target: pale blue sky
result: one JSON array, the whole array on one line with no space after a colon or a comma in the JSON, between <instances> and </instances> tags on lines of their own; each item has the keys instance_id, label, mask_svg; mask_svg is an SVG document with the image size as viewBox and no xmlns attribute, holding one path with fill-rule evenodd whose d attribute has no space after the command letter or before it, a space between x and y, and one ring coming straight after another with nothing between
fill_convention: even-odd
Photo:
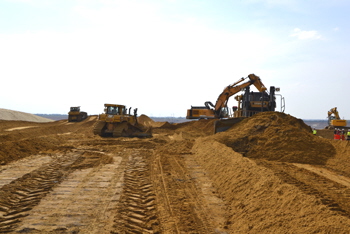
<instances>
[{"instance_id":1,"label":"pale blue sky","mask_svg":"<svg viewBox=\"0 0 350 234\"><path fill-rule=\"evenodd\" d=\"M138 109L140 114L152 116L184 116L191 105L203 105L206 100L215 103L218 96L226 86L251 73L258 75L266 86L278 86L286 100L286 113L305 119L326 119L328 109L337 106L341 116L350 119L350 107L347 94L350 89L350 26L350 1L340 0L329 1L317 0L304 1L298 0L244 0L238 1L178 0L31 0L0 0L0 56L2 88L0 95L0 108L15 110L31 113L53 113L66 114L71 106L78 105L90 114L102 113L104 103L124 104ZM228 105L237 105L232 97Z\"/></svg>"}]
</instances>

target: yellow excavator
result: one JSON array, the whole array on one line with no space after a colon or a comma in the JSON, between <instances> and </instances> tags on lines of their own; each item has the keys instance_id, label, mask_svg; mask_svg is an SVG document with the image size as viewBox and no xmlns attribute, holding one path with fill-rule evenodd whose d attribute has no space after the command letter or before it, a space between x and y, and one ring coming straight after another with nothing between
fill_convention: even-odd
<instances>
[{"instance_id":1,"label":"yellow excavator","mask_svg":"<svg viewBox=\"0 0 350 234\"><path fill-rule=\"evenodd\" d=\"M125 105L111 104L105 104L104 113L100 114L92 132L96 135L100 135L102 137L152 137L151 128L146 128L142 125L138 123L137 116L137 108L135 109L133 114L131 114L131 106L128 110Z\"/></svg>"},{"instance_id":2,"label":"yellow excavator","mask_svg":"<svg viewBox=\"0 0 350 234\"><path fill-rule=\"evenodd\" d=\"M205 106L191 106L191 109L187 109L187 119L220 119L214 123L214 133L226 130L236 123L240 122L243 118L249 117L257 113L267 111L275 111L276 105L275 96L275 92L280 90L272 86L271 86L268 94L267 89L260 78L254 74L250 74L248 77L239 79L238 81L226 87L218 97L214 106L211 102L205 102ZM227 103L230 97L236 94L242 90L244 93L235 97L238 102L237 106L232 107L233 115L230 114L227 105ZM250 89L251 84L257 88L259 92L251 92ZM284 102L284 98L282 98L283 102ZM282 106L284 110L284 104Z\"/></svg>"},{"instance_id":3,"label":"yellow excavator","mask_svg":"<svg viewBox=\"0 0 350 234\"><path fill-rule=\"evenodd\" d=\"M343 127L347 126L347 121L343 119L340 119L339 113L336 106L328 111L328 126L326 128L330 129L334 129L336 127Z\"/></svg>"},{"instance_id":4,"label":"yellow excavator","mask_svg":"<svg viewBox=\"0 0 350 234\"><path fill-rule=\"evenodd\" d=\"M205 102L205 106L191 106L191 109L188 109L186 119L200 119L221 118L225 118L229 117L229 111L227 105L229 98L233 95L239 92L253 84L260 92L265 92L266 88L259 77L254 74L250 74L248 77L239 79L238 81L226 87L223 91L218 97L216 102L214 106L210 101ZM242 84L242 82L249 78L249 80ZM253 104L261 106L261 103L257 103ZM267 104L264 102L265 106Z\"/></svg>"}]
</instances>

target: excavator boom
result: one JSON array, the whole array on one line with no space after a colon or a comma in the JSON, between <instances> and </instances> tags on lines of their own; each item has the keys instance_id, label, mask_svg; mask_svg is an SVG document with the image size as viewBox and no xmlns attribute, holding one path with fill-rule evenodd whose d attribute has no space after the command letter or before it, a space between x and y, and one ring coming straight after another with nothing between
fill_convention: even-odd
<instances>
[{"instance_id":1,"label":"excavator boom","mask_svg":"<svg viewBox=\"0 0 350 234\"><path fill-rule=\"evenodd\" d=\"M214 110L218 114L222 108L226 106L228 101L231 96L241 91L245 88L253 84L259 91L260 92L265 92L266 88L259 77L254 74L250 74L249 76L248 74L249 81L239 85L237 85L246 79L247 78L242 78L238 81L231 85L227 86L219 96L217 100L215 105Z\"/></svg>"}]
</instances>

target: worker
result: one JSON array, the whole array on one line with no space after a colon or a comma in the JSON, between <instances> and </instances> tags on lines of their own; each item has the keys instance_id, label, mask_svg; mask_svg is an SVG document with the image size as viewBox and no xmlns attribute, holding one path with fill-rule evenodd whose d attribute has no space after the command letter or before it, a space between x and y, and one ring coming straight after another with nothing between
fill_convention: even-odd
<instances>
[{"instance_id":1,"label":"worker","mask_svg":"<svg viewBox=\"0 0 350 234\"><path fill-rule=\"evenodd\" d=\"M334 138L332 139L336 140L337 129L335 127L334 132Z\"/></svg>"},{"instance_id":2,"label":"worker","mask_svg":"<svg viewBox=\"0 0 350 234\"><path fill-rule=\"evenodd\" d=\"M314 127L313 129L313 135L316 135L317 133L317 131Z\"/></svg>"},{"instance_id":3,"label":"worker","mask_svg":"<svg viewBox=\"0 0 350 234\"><path fill-rule=\"evenodd\" d=\"M350 141L350 129L348 129L347 136L347 140Z\"/></svg>"},{"instance_id":4,"label":"worker","mask_svg":"<svg viewBox=\"0 0 350 234\"><path fill-rule=\"evenodd\" d=\"M341 140L345 140L345 129L342 129L341 134Z\"/></svg>"},{"instance_id":5,"label":"worker","mask_svg":"<svg viewBox=\"0 0 350 234\"><path fill-rule=\"evenodd\" d=\"M337 140L338 130L336 127L334 130L334 140Z\"/></svg>"},{"instance_id":6,"label":"worker","mask_svg":"<svg viewBox=\"0 0 350 234\"><path fill-rule=\"evenodd\" d=\"M334 139L336 140L340 140L340 129L335 129L334 134Z\"/></svg>"}]
</instances>

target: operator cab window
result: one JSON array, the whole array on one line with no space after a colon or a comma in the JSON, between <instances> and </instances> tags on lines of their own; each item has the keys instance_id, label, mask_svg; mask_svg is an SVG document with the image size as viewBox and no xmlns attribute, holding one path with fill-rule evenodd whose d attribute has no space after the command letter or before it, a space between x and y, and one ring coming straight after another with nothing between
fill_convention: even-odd
<instances>
[{"instance_id":1,"label":"operator cab window","mask_svg":"<svg viewBox=\"0 0 350 234\"><path fill-rule=\"evenodd\" d=\"M119 114L118 111L118 107L115 107L111 106L107 108L109 109L108 110L107 114L111 114L116 115L114 114Z\"/></svg>"}]
</instances>

